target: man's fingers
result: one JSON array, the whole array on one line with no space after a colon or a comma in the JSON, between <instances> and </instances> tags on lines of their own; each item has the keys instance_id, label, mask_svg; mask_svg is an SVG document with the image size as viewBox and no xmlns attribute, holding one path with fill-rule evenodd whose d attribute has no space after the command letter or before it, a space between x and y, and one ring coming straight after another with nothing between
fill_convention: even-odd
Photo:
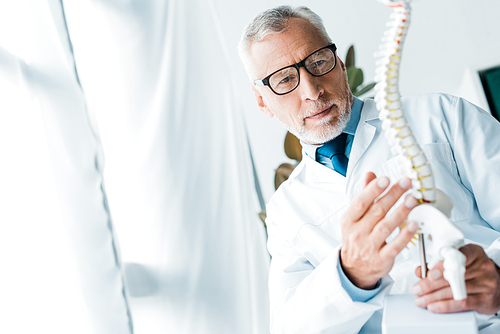
<instances>
[{"instance_id":1,"label":"man's fingers","mask_svg":"<svg viewBox=\"0 0 500 334\"><path fill-rule=\"evenodd\" d=\"M483 248L477 245L472 244L468 244L460 248L460 250L466 257L466 267L470 266L484 251Z\"/></svg>"},{"instance_id":2,"label":"man's fingers","mask_svg":"<svg viewBox=\"0 0 500 334\"><path fill-rule=\"evenodd\" d=\"M427 275L430 281L436 281L440 279L443 279L444 267L444 263L443 261L439 261L431 270L429 270Z\"/></svg>"},{"instance_id":3,"label":"man's fingers","mask_svg":"<svg viewBox=\"0 0 500 334\"><path fill-rule=\"evenodd\" d=\"M427 278L423 279L413 286L412 291L416 296L420 296L428 294L438 290L449 286L449 284L443 277L440 271L434 269L430 271L429 270Z\"/></svg>"},{"instance_id":4,"label":"man's fingers","mask_svg":"<svg viewBox=\"0 0 500 334\"><path fill-rule=\"evenodd\" d=\"M417 266L419 267L416 267L415 271L415 275L419 278L422 278L421 270L421 266Z\"/></svg>"},{"instance_id":5,"label":"man's fingers","mask_svg":"<svg viewBox=\"0 0 500 334\"><path fill-rule=\"evenodd\" d=\"M443 300L431 303L426 306L428 310L433 313L454 313L468 311L473 310L468 304L468 300L470 297L467 299L458 301L453 299Z\"/></svg>"},{"instance_id":6,"label":"man's fingers","mask_svg":"<svg viewBox=\"0 0 500 334\"><path fill-rule=\"evenodd\" d=\"M412 288L412 292L418 297L415 301L416 305L420 307L427 307L429 311L436 313L450 313L474 310L482 314L494 314L500 310L500 279L497 266L489 259L484 251L481 247L474 245L468 245L459 249L467 256L467 266L465 275L466 281L467 298L465 300L457 301L453 299L452 293L448 283L443 277L443 261L439 262L430 270L427 278L423 279ZM418 268L416 271L417 276L422 274Z\"/></svg>"},{"instance_id":7,"label":"man's fingers","mask_svg":"<svg viewBox=\"0 0 500 334\"><path fill-rule=\"evenodd\" d=\"M412 196L408 196L403 204L401 205L388 216L381 220L377 222L372 220L367 223L367 228L370 228L370 225L373 225L372 230L370 236L374 243L378 245L382 245L385 241L388 236L393 232L395 228L401 225L408 215L412 208L418 205L417 200ZM368 215L371 213L367 213L366 218L368 221ZM416 231L416 228L415 231L407 231L407 233ZM379 204L377 202L374 207ZM409 238L413 237L413 235Z\"/></svg>"},{"instance_id":8,"label":"man's fingers","mask_svg":"<svg viewBox=\"0 0 500 334\"><path fill-rule=\"evenodd\" d=\"M359 195L355 197L348 209L346 213L350 220L354 222L360 220L370 208L373 204L375 200L388 186L390 182L387 177L379 177L371 180L369 184L361 191ZM372 177L367 176L367 179Z\"/></svg>"},{"instance_id":9,"label":"man's fingers","mask_svg":"<svg viewBox=\"0 0 500 334\"><path fill-rule=\"evenodd\" d=\"M417 268L416 266L415 273L415 274L417 277L422 279L422 270L421 272L422 268L420 264ZM429 272L428 266L427 268L427 272Z\"/></svg>"},{"instance_id":10,"label":"man's fingers","mask_svg":"<svg viewBox=\"0 0 500 334\"><path fill-rule=\"evenodd\" d=\"M437 290L431 293L416 298L415 301L416 306L423 308L427 307L430 304L439 301L448 300L453 298L452 292L450 287L445 287L445 288Z\"/></svg>"},{"instance_id":11,"label":"man's fingers","mask_svg":"<svg viewBox=\"0 0 500 334\"><path fill-rule=\"evenodd\" d=\"M381 249L380 254L381 259L386 259L387 261L392 260L406 247L415 234L418 228L418 224L414 222L410 222L404 229L402 229L398 236L391 242L387 244Z\"/></svg>"},{"instance_id":12,"label":"man's fingers","mask_svg":"<svg viewBox=\"0 0 500 334\"><path fill-rule=\"evenodd\" d=\"M411 180L405 177L391 187L389 191L372 206L367 214L379 219L383 218L386 214L400 198L411 186Z\"/></svg>"},{"instance_id":13,"label":"man's fingers","mask_svg":"<svg viewBox=\"0 0 500 334\"><path fill-rule=\"evenodd\" d=\"M363 188L365 188L370 182L376 178L376 175L372 172L367 172L365 176L364 185L363 183Z\"/></svg>"}]
</instances>

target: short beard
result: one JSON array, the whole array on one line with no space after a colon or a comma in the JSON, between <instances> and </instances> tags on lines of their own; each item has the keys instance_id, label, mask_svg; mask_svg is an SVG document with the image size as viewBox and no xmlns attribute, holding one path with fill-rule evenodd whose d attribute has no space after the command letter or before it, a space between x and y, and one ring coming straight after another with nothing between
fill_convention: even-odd
<instances>
[{"instance_id":1,"label":"short beard","mask_svg":"<svg viewBox=\"0 0 500 334\"><path fill-rule=\"evenodd\" d=\"M327 142L341 134L349 122L351 113L352 95L348 94L347 102L339 104L334 100L319 99L312 105L306 116L313 115L318 110L334 105L338 107L339 114L338 117L333 124L331 118L322 119L320 124L318 124L319 128L314 129L306 129L304 125L299 129L292 129L296 131L288 130L291 132L302 141L313 144L322 144ZM343 108L339 108L343 104Z\"/></svg>"}]
</instances>

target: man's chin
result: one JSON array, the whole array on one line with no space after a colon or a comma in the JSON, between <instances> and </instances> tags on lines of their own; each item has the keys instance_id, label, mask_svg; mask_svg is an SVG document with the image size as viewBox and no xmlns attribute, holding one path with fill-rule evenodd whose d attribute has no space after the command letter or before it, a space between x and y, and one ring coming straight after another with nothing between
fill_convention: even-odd
<instances>
[{"instance_id":1,"label":"man's chin","mask_svg":"<svg viewBox=\"0 0 500 334\"><path fill-rule=\"evenodd\" d=\"M320 145L325 143L331 140L336 137L342 133L342 129L339 130L335 129L328 129L326 130L316 130L314 131L310 130L303 133L297 136L300 140L308 144L315 145Z\"/></svg>"},{"instance_id":2,"label":"man's chin","mask_svg":"<svg viewBox=\"0 0 500 334\"><path fill-rule=\"evenodd\" d=\"M314 145L320 145L325 143L331 140L340 135L347 125L350 118L350 113L340 119L335 117L333 125L330 121L326 124L318 125L313 128L309 129L305 129L300 135L296 135L299 139L306 143Z\"/></svg>"}]
</instances>

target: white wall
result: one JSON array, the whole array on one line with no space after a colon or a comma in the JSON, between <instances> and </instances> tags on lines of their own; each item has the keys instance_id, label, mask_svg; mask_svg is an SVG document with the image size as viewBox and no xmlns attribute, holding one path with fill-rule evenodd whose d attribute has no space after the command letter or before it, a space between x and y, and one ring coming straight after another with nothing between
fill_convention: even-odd
<instances>
[{"instance_id":1,"label":"white wall","mask_svg":"<svg viewBox=\"0 0 500 334\"><path fill-rule=\"evenodd\" d=\"M400 90L403 95L410 95L429 92L442 92L460 95L485 108L486 102L479 88L479 83L474 75L477 70L500 64L500 0L416 0L412 2L413 14L412 24L406 41L401 72ZM244 107L253 151L266 202L274 191L274 171L282 162L289 162L283 151L283 142L286 131L276 120L270 120L259 111L254 101L247 78L237 56L236 46L243 28L251 18L264 10L284 3L276 0L237 1L216 0L216 4L222 14L221 18L228 45L233 46L230 50L242 103ZM327 1L323 0L295 1L287 1L292 5L306 5L323 17L327 30L339 49L338 54L343 59L348 48L352 43L356 47L356 65L364 70L366 82L372 81L375 67L373 54L378 48L379 42L391 11L376 0L339 0Z\"/></svg>"}]
</instances>

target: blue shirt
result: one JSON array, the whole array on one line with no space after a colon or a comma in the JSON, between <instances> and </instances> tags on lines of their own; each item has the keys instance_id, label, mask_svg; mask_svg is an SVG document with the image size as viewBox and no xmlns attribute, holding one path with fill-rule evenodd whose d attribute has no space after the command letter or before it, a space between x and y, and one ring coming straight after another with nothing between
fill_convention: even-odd
<instances>
[{"instance_id":1,"label":"blue shirt","mask_svg":"<svg viewBox=\"0 0 500 334\"><path fill-rule=\"evenodd\" d=\"M337 266L342 286L348 293L354 302L355 301L366 302L377 294L381 288L380 281L377 284L376 288L371 290L363 290L354 285L347 277L343 271L339 261ZM345 153L346 157L349 158L355 133L360 119L361 112L364 102L354 96L354 101L352 106L350 119L346 127L342 132L347 134ZM301 142L305 152L308 156L314 159L316 158L316 150L324 145L312 145ZM317 161L322 164L332 169L334 169L330 160L319 155Z\"/></svg>"}]
</instances>

